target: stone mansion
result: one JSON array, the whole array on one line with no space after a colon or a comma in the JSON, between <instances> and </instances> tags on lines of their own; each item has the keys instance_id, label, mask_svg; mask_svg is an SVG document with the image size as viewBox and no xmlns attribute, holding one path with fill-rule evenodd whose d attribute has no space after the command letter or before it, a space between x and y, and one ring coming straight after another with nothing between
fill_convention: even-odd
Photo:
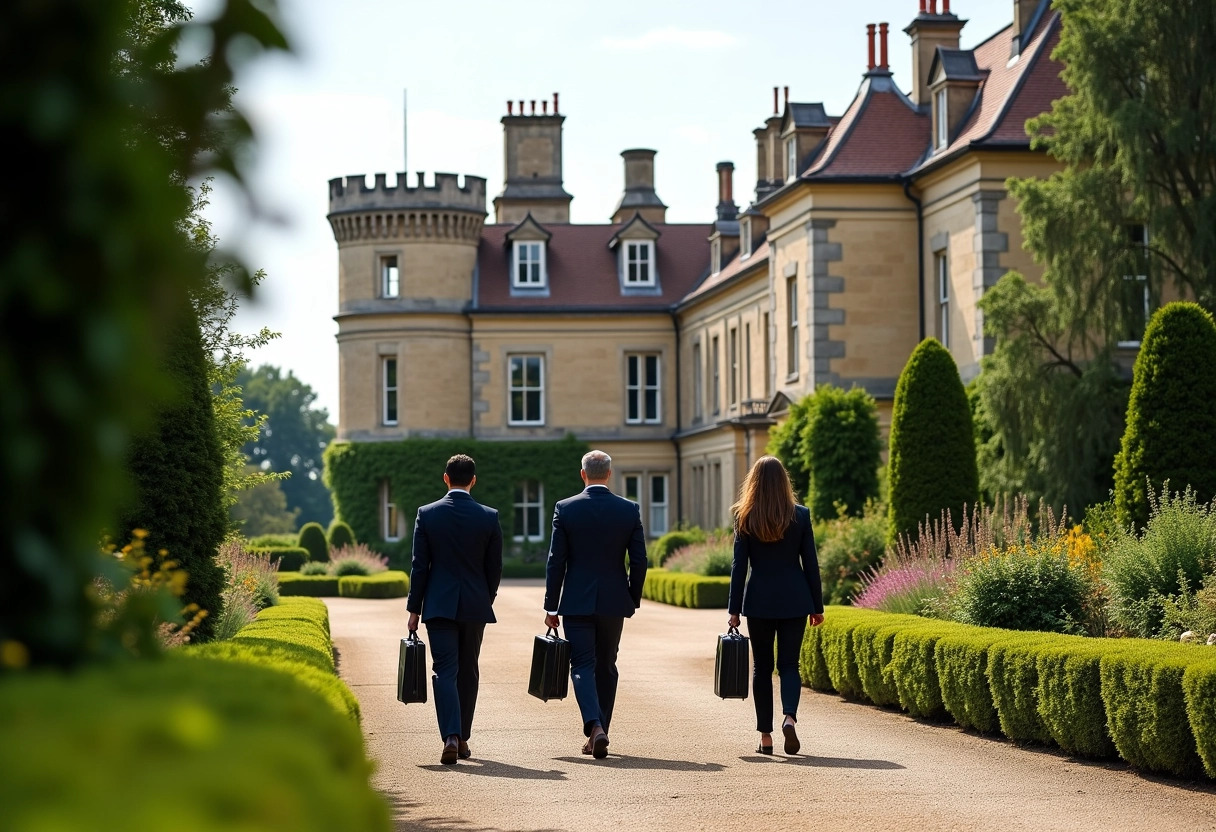
<instances>
[{"instance_id":1,"label":"stone mansion","mask_svg":"<svg viewBox=\"0 0 1216 832\"><path fill-rule=\"evenodd\" d=\"M505 182L487 222L486 180L440 173L432 181L355 176L329 182L329 218L339 251L340 442L380 442L412 437L457 437L524 442L573 434L614 457L616 491L640 503L647 532L655 537L681 521L711 527L727 524L735 490L789 404L823 384L863 387L877 399L885 431L898 375L919 340L934 335L948 347L967 381L990 349L977 301L1007 270L1042 273L1022 247L1019 218L1004 186L1008 177L1048 176L1058 165L1029 146L1024 124L1067 92L1052 57L1061 21L1047 0L1011 0L1012 22L973 49L960 49L961 20L945 0L922 0L908 24L913 76L902 89L888 68L888 24L869 26L869 59L853 102L841 114L774 96L774 112L754 132L759 174L750 203L741 210L734 201L732 163L718 164L719 202L703 224L670 224L654 183L655 150L624 150L624 192L604 224L571 224L562 173L562 124L559 102L509 102L504 118ZM544 540L554 499L541 482L517 483L516 502L530 510L503 513L504 533L518 540ZM407 536L414 506L394 511L391 483L382 487L382 536L392 541Z\"/></svg>"}]
</instances>

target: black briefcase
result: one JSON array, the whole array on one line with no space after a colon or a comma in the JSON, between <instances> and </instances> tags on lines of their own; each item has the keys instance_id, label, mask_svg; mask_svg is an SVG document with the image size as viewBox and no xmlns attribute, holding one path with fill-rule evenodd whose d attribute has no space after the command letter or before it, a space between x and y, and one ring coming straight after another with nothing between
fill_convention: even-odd
<instances>
[{"instance_id":1,"label":"black briefcase","mask_svg":"<svg viewBox=\"0 0 1216 832\"><path fill-rule=\"evenodd\" d=\"M749 639L739 633L737 627L730 627L727 633L719 635L717 645L714 691L716 695L724 699L746 699L748 694L750 671Z\"/></svg>"},{"instance_id":2,"label":"black briefcase","mask_svg":"<svg viewBox=\"0 0 1216 832\"><path fill-rule=\"evenodd\" d=\"M427 703L427 666L426 645L418 637L416 631L410 631L408 638L401 638L397 682L397 700L403 703Z\"/></svg>"},{"instance_id":3,"label":"black briefcase","mask_svg":"<svg viewBox=\"0 0 1216 832\"><path fill-rule=\"evenodd\" d=\"M570 642L558 637L554 628L548 628L546 635L535 637L528 691L532 695L544 701L565 698L568 693L570 666Z\"/></svg>"}]
</instances>

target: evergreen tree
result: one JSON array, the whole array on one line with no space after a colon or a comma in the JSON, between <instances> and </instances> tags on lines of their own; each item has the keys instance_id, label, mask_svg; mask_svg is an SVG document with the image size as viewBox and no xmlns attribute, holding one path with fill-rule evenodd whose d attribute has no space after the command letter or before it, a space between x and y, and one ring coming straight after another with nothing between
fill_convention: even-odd
<instances>
[{"instance_id":1,"label":"evergreen tree","mask_svg":"<svg viewBox=\"0 0 1216 832\"><path fill-rule=\"evenodd\" d=\"M801 437L799 458L802 468L809 473L809 497L807 504L815 518L829 519L837 517L836 504L842 504L846 514L859 517L867 501L878 496L878 469L881 463L881 442L876 403L862 388L854 388L847 392L830 385L818 387L809 400Z\"/></svg>"},{"instance_id":2,"label":"evergreen tree","mask_svg":"<svg viewBox=\"0 0 1216 832\"><path fill-rule=\"evenodd\" d=\"M1171 303L1159 310L1151 320L1134 367L1134 377L1127 414L1127 426L1115 466L1115 501L1121 523L1143 526L1150 516L1149 488L1160 494L1167 479L1170 491L1181 492L1190 487L1202 504L1216 496L1216 395L1216 328L1211 315L1194 303Z\"/></svg>"},{"instance_id":3,"label":"evergreen tree","mask_svg":"<svg viewBox=\"0 0 1216 832\"><path fill-rule=\"evenodd\" d=\"M199 639L206 640L220 611L224 574L214 558L227 530L227 511L223 498L224 460L216 428L199 325L193 314L186 314L172 332L164 363L165 374L176 383L176 397L157 412L154 428L133 441L129 466L136 496L121 523L118 540L128 540L134 528L147 530L146 547L153 553L163 549L188 575L183 604L195 603L209 615L195 631Z\"/></svg>"},{"instance_id":4,"label":"evergreen tree","mask_svg":"<svg viewBox=\"0 0 1216 832\"><path fill-rule=\"evenodd\" d=\"M918 524L929 518L936 521L943 510L949 510L955 524L961 521L963 506L974 505L978 499L978 475L970 406L953 357L936 339L928 338L914 350L898 380L893 408L888 466L890 499L889 543L896 541L900 535L916 536Z\"/></svg>"}]
</instances>

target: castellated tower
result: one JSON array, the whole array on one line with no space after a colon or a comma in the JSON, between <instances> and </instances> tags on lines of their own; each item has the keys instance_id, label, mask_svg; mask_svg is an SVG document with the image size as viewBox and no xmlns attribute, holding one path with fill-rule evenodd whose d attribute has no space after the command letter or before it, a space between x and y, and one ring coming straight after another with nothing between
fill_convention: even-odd
<instances>
[{"instance_id":1,"label":"castellated tower","mask_svg":"<svg viewBox=\"0 0 1216 832\"><path fill-rule=\"evenodd\" d=\"M368 188L364 175L329 180L329 219L339 250L339 307L340 409L337 439L360 441L397 439L409 436L468 436L471 416L470 322L466 312L472 301L477 248L486 214L485 179L466 175L462 186L454 174L437 173L429 188L419 172L416 187L407 187L406 174L398 174L395 186L388 186L385 174L376 174L374 186Z\"/></svg>"}]
</instances>

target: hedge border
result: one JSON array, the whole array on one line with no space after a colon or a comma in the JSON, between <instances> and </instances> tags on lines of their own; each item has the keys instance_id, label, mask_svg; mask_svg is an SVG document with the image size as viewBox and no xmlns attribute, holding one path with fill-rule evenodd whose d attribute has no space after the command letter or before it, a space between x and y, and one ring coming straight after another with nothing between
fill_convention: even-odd
<instances>
[{"instance_id":1,"label":"hedge border","mask_svg":"<svg viewBox=\"0 0 1216 832\"><path fill-rule=\"evenodd\" d=\"M1138 639L1098 639L1048 633L1010 631L847 607L828 607L824 624L807 630L799 666L804 684L811 688L903 710L918 718L951 719L958 725L984 733L1002 733L1013 741L1056 745L1071 754L1100 759L1118 757L1138 769L1188 777L1205 773L1216 780L1216 652L1202 646Z\"/></svg>"},{"instance_id":2,"label":"hedge border","mask_svg":"<svg viewBox=\"0 0 1216 832\"><path fill-rule=\"evenodd\" d=\"M662 603L690 608L709 609L725 609L728 605L730 580L729 576L705 576L688 573L673 572L660 568L652 568L647 571L643 591L643 598Z\"/></svg>"},{"instance_id":3,"label":"hedge border","mask_svg":"<svg viewBox=\"0 0 1216 832\"><path fill-rule=\"evenodd\" d=\"M408 593L410 584L409 577L405 572L397 570L388 571L368 576L301 575L294 572L278 573L280 595L286 597L296 596L321 597L390 598L405 597Z\"/></svg>"}]
</instances>

